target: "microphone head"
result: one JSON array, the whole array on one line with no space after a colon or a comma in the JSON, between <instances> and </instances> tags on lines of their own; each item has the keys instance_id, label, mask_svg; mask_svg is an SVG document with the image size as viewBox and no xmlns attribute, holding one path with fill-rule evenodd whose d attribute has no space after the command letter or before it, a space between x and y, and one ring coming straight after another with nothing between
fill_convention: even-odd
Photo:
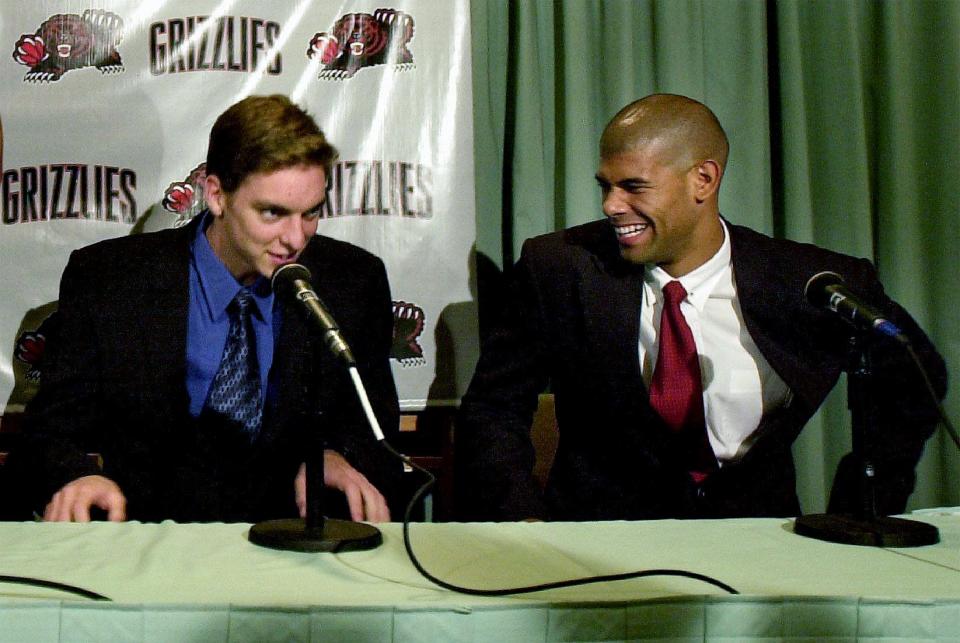
<instances>
[{"instance_id":1,"label":"microphone head","mask_svg":"<svg viewBox=\"0 0 960 643\"><path fill-rule=\"evenodd\" d=\"M302 265L297 263L288 263L278 267L274 272L271 278L271 287L274 292L292 285L296 280L310 281L311 277L310 271Z\"/></svg>"},{"instance_id":2,"label":"microphone head","mask_svg":"<svg viewBox=\"0 0 960 643\"><path fill-rule=\"evenodd\" d=\"M826 290L829 286L840 285L844 285L844 280L839 274L829 271L823 271L813 275L807 282L804 289L804 295L807 301L816 306L821 307L826 305L830 299L830 295Z\"/></svg>"}]
</instances>

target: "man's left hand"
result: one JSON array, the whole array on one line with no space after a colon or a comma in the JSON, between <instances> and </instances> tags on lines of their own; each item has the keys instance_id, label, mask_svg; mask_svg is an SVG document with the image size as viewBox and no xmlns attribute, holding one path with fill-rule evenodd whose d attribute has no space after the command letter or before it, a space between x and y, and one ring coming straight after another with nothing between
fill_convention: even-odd
<instances>
[{"instance_id":1,"label":"man's left hand","mask_svg":"<svg viewBox=\"0 0 960 643\"><path fill-rule=\"evenodd\" d=\"M345 458L335 451L327 449L324 453L324 484L328 487L338 489L346 495L352 521L390 522L389 510L383 496L363 475L347 462ZM301 517L306 517L306 465L302 462L294 482L296 503Z\"/></svg>"}]
</instances>

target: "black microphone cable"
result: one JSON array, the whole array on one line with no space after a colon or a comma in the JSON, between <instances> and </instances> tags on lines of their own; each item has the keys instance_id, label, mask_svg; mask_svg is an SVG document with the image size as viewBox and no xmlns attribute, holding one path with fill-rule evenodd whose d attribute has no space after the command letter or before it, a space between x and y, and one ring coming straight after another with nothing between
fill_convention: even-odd
<instances>
[{"instance_id":1,"label":"black microphone cable","mask_svg":"<svg viewBox=\"0 0 960 643\"><path fill-rule=\"evenodd\" d=\"M442 588L468 595L485 596L500 596L530 593L566 587L652 576L672 576L689 578L711 584L731 594L740 594L737 590L723 582L708 576L694 572L674 569L652 569L577 578L526 586L496 589L480 589L463 587L440 579L426 570L414 553L410 537L410 517L413 509L420 500L435 484L435 476L427 470L413 462L409 457L398 452L383 439L380 443L392 454L400 459L404 464L425 474L427 481L416 491L406 507L403 524L403 536L405 549L412 564L423 577Z\"/></svg>"},{"instance_id":2,"label":"black microphone cable","mask_svg":"<svg viewBox=\"0 0 960 643\"><path fill-rule=\"evenodd\" d=\"M18 584L23 585L39 587L72 593L85 598L98 601L111 601L111 599L101 594L82 588L58 582L27 577L4 575L0 575L0 583Z\"/></svg>"},{"instance_id":3,"label":"black microphone cable","mask_svg":"<svg viewBox=\"0 0 960 643\"><path fill-rule=\"evenodd\" d=\"M960 437L948 416L945 409L938 397L929 376L921 362L911 343L905 343L903 344L922 377L923 381L932 401L935 405L944 427L950 437L960 451Z\"/></svg>"},{"instance_id":4,"label":"black microphone cable","mask_svg":"<svg viewBox=\"0 0 960 643\"><path fill-rule=\"evenodd\" d=\"M659 575L685 577L709 583L731 594L738 594L737 590L720 581L698 573L669 569L655 569L579 578L528 586L488 590L463 587L439 579L424 568L414 553L410 538L410 516L417 503L435 483L435 477L429 471L413 462L410 458L394 449L385 439L353 358L345 361L359 401L374 438L405 465L426 475L427 481L416 491L406 507L403 525L404 546L411 563L423 577L442 588L464 594L483 596L498 596L529 593L571 586ZM272 288L284 289L286 285L301 282L299 299L305 304L309 303L327 336L338 328L331 314L320 305L319 299L310 287L311 274L308 269L299 264L288 264L278 268L271 279ZM337 342L326 341L328 349L336 356L341 357L349 348L343 339L339 338Z\"/></svg>"}]
</instances>

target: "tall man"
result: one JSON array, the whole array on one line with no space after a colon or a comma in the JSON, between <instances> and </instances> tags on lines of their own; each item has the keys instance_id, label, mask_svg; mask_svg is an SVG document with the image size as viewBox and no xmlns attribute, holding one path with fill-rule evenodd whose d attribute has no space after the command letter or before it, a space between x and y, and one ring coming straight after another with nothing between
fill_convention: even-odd
<instances>
[{"instance_id":1,"label":"tall man","mask_svg":"<svg viewBox=\"0 0 960 643\"><path fill-rule=\"evenodd\" d=\"M465 517L484 520L550 519L579 520L798 515L791 444L836 382L847 360L849 328L838 318L805 302L804 285L814 273L833 270L907 332L942 396L946 377L943 361L907 312L885 296L871 263L808 245L773 239L722 219L717 200L728 154L727 136L711 110L694 100L675 95L652 95L624 107L602 132L598 175L605 219L527 241L513 273L512 301L499 328L485 342L475 376L463 401L457 436L459 480ZM873 400L879 421L876 472L880 512L902 511L913 487L915 465L936 421L936 411L907 355L893 340L878 340L874 347L876 374ZM555 395L559 438L555 461L543 493L531 477L534 455L528 430L538 394L549 384ZM850 508L856 497L854 464L848 457L840 467L831 500L831 509Z\"/></svg>"},{"instance_id":2,"label":"tall man","mask_svg":"<svg viewBox=\"0 0 960 643\"><path fill-rule=\"evenodd\" d=\"M26 431L30 468L41 475L46 520L87 521L94 506L105 511L110 520L253 521L305 513L305 453L323 448L326 486L344 494L353 520L389 520L384 493L395 488L401 469L372 438L348 376L311 333L301 310L271 294L269 279L277 267L297 260L312 272L314 288L336 317L356 357L380 422L388 434L398 426L398 404L388 360L392 323L391 299L383 262L355 246L315 234L335 151L311 117L282 95L246 98L227 109L215 122L209 139L205 196L209 209L182 228L109 240L74 252L63 275L59 303L60 330L50 343L39 392L29 406ZM102 469L86 455L89 450L102 455Z\"/></svg>"}]
</instances>

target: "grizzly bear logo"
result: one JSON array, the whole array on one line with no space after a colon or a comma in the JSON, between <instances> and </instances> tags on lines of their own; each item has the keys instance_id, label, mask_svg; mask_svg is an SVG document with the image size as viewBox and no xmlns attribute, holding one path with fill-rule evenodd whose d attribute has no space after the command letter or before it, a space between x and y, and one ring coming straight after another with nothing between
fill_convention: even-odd
<instances>
[{"instance_id":1,"label":"grizzly bear logo","mask_svg":"<svg viewBox=\"0 0 960 643\"><path fill-rule=\"evenodd\" d=\"M117 47L122 37L123 21L119 16L109 11L88 9L81 14L56 14L44 21L34 34L23 34L17 42L13 54L13 60L30 68L23 80L33 82L56 82L68 71L94 66L103 73L118 73L125 70Z\"/></svg>"},{"instance_id":2,"label":"grizzly bear logo","mask_svg":"<svg viewBox=\"0 0 960 643\"><path fill-rule=\"evenodd\" d=\"M324 67L319 74L319 79L345 80L352 77L362 68L385 64L396 66L398 70L405 71L414 67L413 56L408 47L414 35L414 19L402 11L381 8L376 10L373 15L366 13L351 13L343 15L335 24L330 33L320 31L314 35L306 52L307 57L311 59L318 57Z\"/></svg>"},{"instance_id":3,"label":"grizzly bear logo","mask_svg":"<svg viewBox=\"0 0 960 643\"><path fill-rule=\"evenodd\" d=\"M14 354L17 360L26 365L27 369L26 376L27 382L36 383L40 380L48 337L59 329L60 323L59 313L55 311L45 318L36 330L22 332L18 337Z\"/></svg>"},{"instance_id":4,"label":"grizzly bear logo","mask_svg":"<svg viewBox=\"0 0 960 643\"><path fill-rule=\"evenodd\" d=\"M425 327L425 315L423 309L415 304L402 301L393 301L393 308L394 322L392 346L389 357L396 359L403 367L424 365L423 350L419 343L419 338Z\"/></svg>"},{"instance_id":5,"label":"grizzly bear logo","mask_svg":"<svg viewBox=\"0 0 960 643\"><path fill-rule=\"evenodd\" d=\"M185 180L172 182L166 189L162 202L162 207L167 211L177 215L177 219L174 223L174 227L180 227L188 223L192 218L206 207L203 194L206 175L206 163L201 163L193 169Z\"/></svg>"}]
</instances>

